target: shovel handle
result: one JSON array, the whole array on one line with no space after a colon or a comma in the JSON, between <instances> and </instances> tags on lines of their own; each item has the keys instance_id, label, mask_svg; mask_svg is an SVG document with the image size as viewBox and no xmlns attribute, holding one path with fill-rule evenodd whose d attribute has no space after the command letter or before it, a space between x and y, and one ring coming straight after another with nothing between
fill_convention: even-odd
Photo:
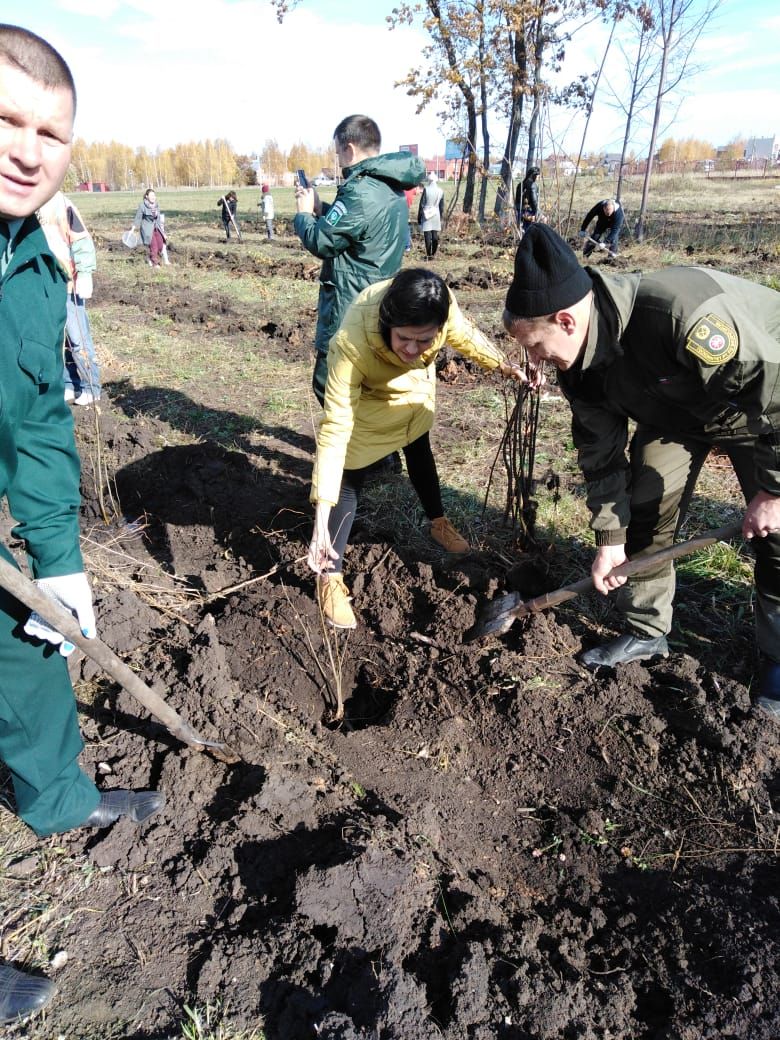
<instances>
[{"instance_id":1,"label":"shovel handle","mask_svg":"<svg viewBox=\"0 0 780 1040\"><path fill-rule=\"evenodd\" d=\"M0 556L0 586L29 608L36 612L93 660L109 675L120 684L154 716L177 738L189 746L201 751L216 746L199 734L157 693L147 685L100 639L84 637L77 621L65 608L54 602L12 564Z\"/></svg>"},{"instance_id":2,"label":"shovel handle","mask_svg":"<svg viewBox=\"0 0 780 1040\"><path fill-rule=\"evenodd\" d=\"M741 531L741 522L709 531L702 535L625 563L614 569L609 576L623 576L628 577L674 560L717 542L735 537ZM593 586L592 578L588 577L549 593L524 602L517 607L515 617L545 609L575 597L590 590Z\"/></svg>"},{"instance_id":3,"label":"shovel handle","mask_svg":"<svg viewBox=\"0 0 780 1040\"><path fill-rule=\"evenodd\" d=\"M487 620L479 621L464 635L464 641L468 642L490 635L501 635L509 629L515 619L556 605L589 591L593 588L592 577L588 577L527 601L514 602L503 612L494 612ZM656 566L669 562L719 541L726 541L740 534L742 524L739 522L706 532L699 536L625 563L612 570L611 575L627 577L651 569Z\"/></svg>"}]
</instances>

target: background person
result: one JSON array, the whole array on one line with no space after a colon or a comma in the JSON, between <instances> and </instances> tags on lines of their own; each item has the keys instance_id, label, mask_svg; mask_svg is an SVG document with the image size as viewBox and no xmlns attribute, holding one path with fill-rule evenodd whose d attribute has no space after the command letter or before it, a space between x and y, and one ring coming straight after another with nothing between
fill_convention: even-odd
<instances>
[{"instance_id":1,"label":"background person","mask_svg":"<svg viewBox=\"0 0 780 1040\"><path fill-rule=\"evenodd\" d=\"M64 60L47 42L20 27L2 24L0 28L0 379L2 402L0 413L0 492L17 524L13 534L24 541L33 577L45 593L73 613L86 637L96 635L91 592L78 546L79 461L73 434L73 421L63 396L62 351L68 277L49 246L34 213L58 192L69 165L76 97L72 76ZM39 837L77 827L105 827L124 814L139 822L158 810L164 799L158 792L99 791L77 764L82 746L74 697L65 657L75 648L6 592L0 590L0 758L11 773L18 814ZM15 1022L48 1004L56 989L50 981L0 964L0 1023ZM16 565L6 546L0 544L0 556Z\"/></svg>"},{"instance_id":2,"label":"background person","mask_svg":"<svg viewBox=\"0 0 780 1040\"><path fill-rule=\"evenodd\" d=\"M584 219L578 236L585 239L583 250L584 257L588 257L598 246L604 236L604 245L614 257L618 252L618 239L624 223L624 215L622 207L615 198L607 198L596 204L588 213ZM595 218L596 222L593 232L589 234L588 227Z\"/></svg>"},{"instance_id":3,"label":"background person","mask_svg":"<svg viewBox=\"0 0 780 1040\"><path fill-rule=\"evenodd\" d=\"M504 324L524 350L539 382L543 361L550 360L558 370L558 383L572 407L574 440L585 479L597 549L592 569L594 588L605 594L615 589L628 633L582 654L582 663L592 669L667 656L675 580L671 563L629 579L610 576L614 567L671 545L683 520L701 467L713 446L729 456L747 502L742 529L756 553L756 635L760 658L759 707L780 722L780 292L709 268L670 267L660 271L619 276L580 266L570 246L546 225L531 226L516 252L514 279L507 294ZM637 423L626 460L629 418Z\"/></svg>"},{"instance_id":4,"label":"background person","mask_svg":"<svg viewBox=\"0 0 780 1040\"><path fill-rule=\"evenodd\" d=\"M93 273L96 269L96 254L93 241L85 227L77 208L60 190L52 199L39 209L38 218L51 250L70 272L72 278L67 285L65 359L64 375L65 387L65 401L87 406L100 399L101 391L100 371L91 332L85 301L93 296Z\"/></svg>"},{"instance_id":5,"label":"background person","mask_svg":"<svg viewBox=\"0 0 780 1040\"><path fill-rule=\"evenodd\" d=\"M417 194L416 188L411 188L404 191L408 209L407 237L405 249L407 253L411 251L413 238L412 229L412 216L414 201Z\"/></svg>"},{"instance_id":6,"label":"background person","mask_svg":"<svg viewBox=\"0 0 780 1040\"><path fill-rule=\"evenodd\" d=\"M261 198L260 202L262 217L265 223L267 239L272 241L274 237L274 223L275 213L274 200L268 184L263 184L261 190Z\"/></svg>"},{"instance_id":7,"label":"background person","mask_svg":"<svg viewBox=\"0 0 780 1040\"><path fill-rule=\"evenodd\" d=\"M519 367L511 363L462 313L442 278L427 269L406 269L392 279L367 288L352 305L331 344L324 416L318 434L311 498L315 506L315 523L308 556L309 566L318 574L317 597L326 620L336 628L354 629L356 621L342 574L342 564L363 483L372 464L390 453L403 448L409 476L430 523L431 538L449 552L467 552L468 543L444 515L437 469L428 437L435 413L435 358L446 343L487 369L499 369L505 377L524 378Z\"/></svg>"},{"instance_id":8,"label":"background person","mask_svg":"<svg viewBox=\"0 0 780 1040\"><path fill-rule=\"evenodd\" d=\"M315 346L316 357L313 378L313 390L320 403L324 402L328 348L349 305L366 286L394 275L401 268L408 224L408 210L403 191L421 182L425 172L422 160L405 152L380 154L381 136L377 124L367 116L355 114L344 118L334 130L334 144L343 179L332 204L322 204L313 189L296 188L297 213L294 219L294 228L306 249L322 260Z\"/></svg>"},{"instance_id":9,"label":"background person","mask_svg":"<svg viewBox=\"0 0 780 1040\"><path fill-rule=\"evenodd\" d=\"M432 171L427 174L427 182L421 196L418 211L418 223L423 233L425 248L426 260L432 260L438 249L444 211L444 194L437 182L436 174Z\"/></svg>"},{"instance_id":10,"label":"background person","mask_svg":"<svg viewBox=\"0 0 780 1040\"><path fill-rule=\"evenodd\" d=\"M237 195L235 191L231 190L222 197L216 206L221 209L221 218L227 242L231 237L231 229L238 231L238 227L236 218L237 208Z\"/></svg>"},{"instance_id":11,"label":"background person","mask_svg":"<svg viewBox=\"0 0 780 1040\"><path fill-rule=\"evenodd\" d=\"M149 250L149 265L153 267L160 267L160 258L166 239L160 211L154 189L148 187L137 210L133 221L132 230L140 231L141 241Z\"/></svg>"},{"instance_id":12,"label":"background person","mask_svg":"<svg viewBox=\"0 0 780 1040\"><path fill-rule=\"evenodd\" d=\"M519 227L524 231L529 224L537 220L539 212L539 189L537 181L540 171L539 167L533 166L528 169L525 177L516 190L515 199L516 220Z\"/></svg>"}]
</instances>

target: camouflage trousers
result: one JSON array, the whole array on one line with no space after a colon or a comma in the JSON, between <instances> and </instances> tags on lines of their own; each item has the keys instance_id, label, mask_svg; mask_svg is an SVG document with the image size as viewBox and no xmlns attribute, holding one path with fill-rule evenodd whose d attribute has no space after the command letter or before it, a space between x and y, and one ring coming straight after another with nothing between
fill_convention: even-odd
<instances>
[{"instance_id":1,"label":"camouflage trousers","mask_svg":"<svg viewBox=\"0 0 780 1040\"><path fill-rule=\"evenodd\" d=\"M755 439L744 430L710 435L671 434L639 424L631 443L631 519L627 536L627 554L634 559L672 545L688 508L700 471L711 449L716 447L729 457L747 502L758 492L754 463ZM632 630L651 637L667 634L672 628L672 607L675 591L675 567L670 563L632 578L618 591L617 604ZM756 593L755 619L757 646L772 661L780 661L780 534L772 534L762 538L755 537L751 543L756 555L755 573Z\"/></svg>"}]
</instances>

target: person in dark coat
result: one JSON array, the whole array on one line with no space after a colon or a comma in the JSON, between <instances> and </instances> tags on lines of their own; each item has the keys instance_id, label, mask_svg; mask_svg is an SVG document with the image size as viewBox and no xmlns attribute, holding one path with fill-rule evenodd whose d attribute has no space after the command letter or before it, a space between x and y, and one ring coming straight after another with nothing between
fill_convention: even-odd
<instances>
[{"instance_id":1,"label":"person in dark coat","mask_svg":"<svg viewBox=\"0 0 780 1040\"><path fill-rule=\"evenodd\" d=\"M619 202L613 198L607 198L596 204L588 213L583 220L579 234L581 238L585 239L583 253L586 258L597 248L606 248L613 257L617 255L618 249L618 241L624 222L624 212ZM593 232L589 234L588 227L595 218L596 222Z\"/></svg>"},{"instance_id":2,"label":"person in dark coat","mask_svg":"<svg viewBox=\"0 0 780 1040\"><path fill-rule=\"evenodd\" d=\"M604 595L616 589L627 632L582 654L581 662L592 670L667 656L675 583L672 564L664 564L629 580L611 574L620 564L670 546L683 520L699 473L712 447L729 457L747 502L741 529L756 551L755 633L759 654L758 708L780 723L780 293L766 286L703 267L668 267L659 271L617 275L581 267L569 245L545 224L531 226L517 249L514 278L507 294L503 325L525 352L535 383L540 384L542 363L550 360L558 370L558 384L571 405L573 437L584 478L597 550L592 568L593 586ZM629 445L629 420L637 425Z\"/></svg>"},{"instance_id":3,"label":"person in dark coat","mask_svg":"<svg viewBox=\"0 0 780 1040\"><path fill-rule=\"evenodd\" d=\"M229 241L231 237L231 229L238 233L238 226L236 218L237 208L237 195L235 191L231 190L219 200L217 207L221 209L221 218L225 232L226 241Z\"/></svg>"},{"instance_id":4,"label":"person in dark coat","mask_svg":"<svg viewBox=\"0 0 780 1040\"><path fill-rule=\"evenodd\" d=\"M52 252L34 213L58 192L70 164L76 88L66 62L46 41L17 26L1 24L0 29L0 301L0 491L16 524L14 537L24 542L34 582L49 598L74 614L85 637L97 634L91 592L81 556L78 523L80 466L62 376L68 274ZM0 757L11 775L18 814L39 837L79 827L106 827L123 814L139 823L164 804L160 793L116 790L101 793L77 763L82 746L75 701L65 659L75 647L6 591L0 591ZM0 1023L16 1022L46 1005L56 990L51 982L0 963ZM0 555L9 565L18 566L8 549L0 543Z\"/></svg>"},{"instance_id":5,"label":"person in dark coat","mask_svg":"<svg viewBox=\"0 0 780 1040\"><path fill-rule=\"evenodd\" d=\"M538 167L531 166L522 182L518 185L515 196L515 205L517 224L524 230L537 219L539 211L539 189L537 181L540 171Z\"/></svg>"}]
</instances>

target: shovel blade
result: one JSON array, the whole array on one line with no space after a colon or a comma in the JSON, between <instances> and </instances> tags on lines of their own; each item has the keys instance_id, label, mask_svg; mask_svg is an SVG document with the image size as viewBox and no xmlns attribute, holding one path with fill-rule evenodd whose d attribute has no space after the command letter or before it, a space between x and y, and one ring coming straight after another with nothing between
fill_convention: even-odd
<instances>
[{"instance_id":1,"label":"shovel blade","mask_svg":"<svg viewBox=\"0 0 780 1040\"><path fill-rule=\"evenodd\" d=\"M482 625L486 625L497 620L503 621L506 614L514 610L523 603L523 599L519 592L512 592L497 597L485 604L480 614L477 624Z\"/></svg>"},{"instance_id":2,"label":"shovel blade","mask_svg":"<svg viewBox=\"0 0 780 1040\"><path fill-rule=\"evenodd\" d=\"M517 602L511 607L491 618L483 616L479 618L471 628L465 632L462 638L465 643L471 642L492 635L498 636L504 634L511 626L517 617L521 616L525 613L522 608L522 600L518 598Z\"/></svg>"}]
</instances>

